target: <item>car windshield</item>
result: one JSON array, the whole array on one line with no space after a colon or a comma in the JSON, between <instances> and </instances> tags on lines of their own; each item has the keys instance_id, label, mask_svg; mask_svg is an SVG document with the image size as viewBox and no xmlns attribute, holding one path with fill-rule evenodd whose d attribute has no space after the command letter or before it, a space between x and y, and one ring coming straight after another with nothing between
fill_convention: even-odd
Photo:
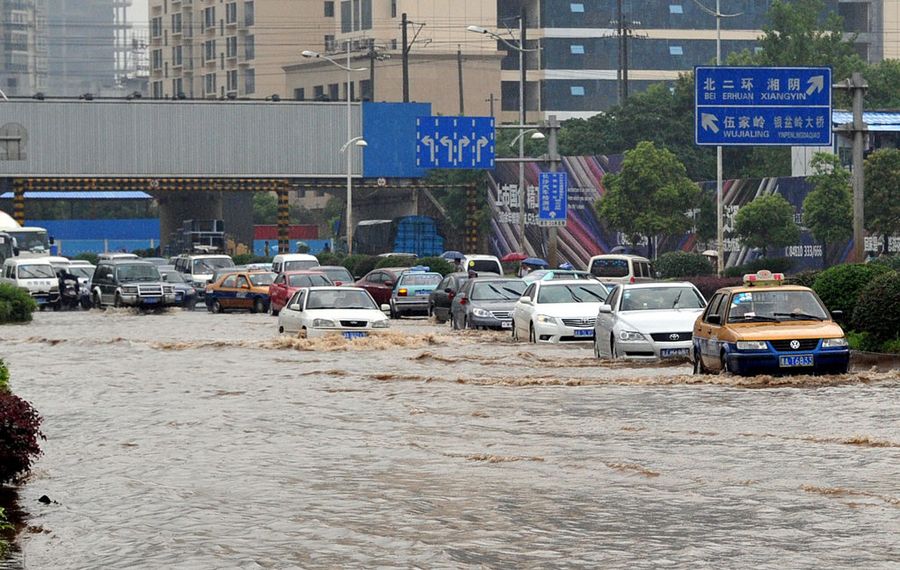
<instances>
[{"instance_id":1,"label":"car windshield","mask_svg":"<svg viewBox=\"0 0 900 570\"><path fill-rule=\"evenodd\" d=\"M403 286L437 286L443 278L440 274L426 273L407 273L401 276L399 284Z\"/></svg>"},{"instance_id":2,"label":"car windshield","mask_svg":"<svg viewBox=\"0 0 900 570\"><path fill-rule=\"evenodd\" d=\"M118 280L122 282L141 281L160 281L160 277L158 269L154 265L140 263L142 264L122 264L117 266L117 272Z\"/></svg>"},{"instance_id":3,"label":"car windshield","mask_svg":"<svg viewBox=\"0 0 900 570\"><path fill-rule=\"evenodd\" d=\"M474 301L496 301L517 300L522 294L527 285L523 282L518 280L511 280L509 281L495 281L473 284L470 298Z\"/></svg>"},{"instance_id":4,"label":"car windshield","mask_svg":"<svg viewBox=\"0 0 900 570\"><path fill-rule=\"evenodd\" d=\"M292 275L288 277L288 285L292 287L328 286L333 284L325 275Z\"/></svg>"},{"instance_id":5,"label":"car windshield","mask_svg":"<svg viewBox=\"0 0 900 570\"><path fill-rule=\"evenodd\" d=\"M546 285L541 288L538 294L538 303L543 304L572 303L588 302L599 303L604 301L608 294L606 289L601 283L584 283L586 284Z\"/></svg>"},{"instance_id":6,"label":"car windshield","mask_svg":"<svg viewBox=\"0 0 900 570\"><path fill-rule=\"evenodd\" d=\"M590 272L595 276L600 277L622 277L627 276L629 272L628 267L628 261L625 259L598 259L593 261L590 268Z\"/></svg>"},{"instance_id":7,"label":"car windshield","mask_svg":"<svg viewBox=\"0 0 900 570\"><path fill-rule=\"evenodd\" d=\"M47 251L50 249L49 240L47 233L43 231L13 231L7 230L6 233L16 239L17 247L23 251Z\"/></svg>"},{"instance_id":8,"label":"car windshield","mask_svg":"<svg viewBox=\"0 0 900 570\"><path fill-rule=\"evenodd\" d=\"M670 310L677 309L699 309L705 306L704 301L692 287L654 287L650 288L628 288L623 291L620 311Z\"/></svg>"},{"instance_id":9,"label":"car windshield","mask_svg":"<svg viewBox=\"0 0 900 570\"><path fill-rule=\"evenodd\" d=\"M180 273L176 271L164 271L160 274L167 282L172 283L185 283L185 281Z\"/></svg>"},{"instance_id":10,"label":"car windshield","mask_svg":"<svg viewBox=\"0 0 900 570\"><path fill-rule=\"evenodd\" d=\"M283 272L310 269L318 266L318 261L314 260L293 260L293 261L285 261L282 270Z\"/></svg>"},{"instance_id":11,"label":"car windshield","mask_svg":"<svg viewBox=\"0 0 900 570\"><path fill-rule=\"evenodd\" d=\"M76 276L76 277L90 279L92 278L95 268L90 266L69 266L69 272Z\"/></svg>"},{"instance_id":12,"label":"car windshield","mask_svg":"<svg viewBox=\"0 0 900 570\"><path fill-rule=\"evenodd\" d=\"M731 299L728 317L728 322L769 321L809 320L821 321L829 318L826 311L814 294L809 291L767 290L735 293Z\"/></svg>"},{"instance_id":13,"label":"car windshield","mask_svg":"<svg viewBox=\"0 0 900 570\"><path fill-rule=\"evenodd\" d=\"M21 279L50 278L55 278L56 276L51 265L42 265L35 264L31 265L20 265L18 268L18 278Z\"/></svg>"},{"instance_id":14,"label":"car windshield","mask_svg":"<svg viewBox=\"0 0 900 570\"><path fill-rule=\"evenodd\" d=\"M309 297L306 306L307 310L330 309L378 309L371 297L367 292L359 290L349 290L345 291L328 289L330 290L310 290Z\"/></svg>"},{"instance_id":15,"label":"car windshield","mask_svg":"<svg viewBox=\"0 0 900 570\"><path fill-rule=\"evenodd\" d=\"M266 272L261 273L253 273L249 275L250 283L255 287L267 286L272 284L275 277L275 273Z\"/></svg>"},{"instance_id":16,"label":"car windshield","mask_svg":"<svg viewBox=\"0 0 900 570\"><path fill-rule=\"evenodd\" d=\"M477 273L487 272L492 273L497 273L499 269L498 263L492 260L486 260L488 259L481 260L475 259L477 260L470 260L467 265L466 270L469 271L473 271Z\"/></svg>"},{"instance_id":17,"label":"car windshield","mask_svg":"<svg viewBox=\"0 0 900 570\"><path fill-rule=\"evenodd\" d=\"M232 260L228 258L203 258L193 260L192 269L192 274L210 274L214 273L216 269L234 267L234 264Z\"/></svg>"},{"instance_id":18,"label":"car windshield","mask_svg":"<svg viewBox=\"0 0 900 570\"><path fill-rule=\"evenodd\" d=\"M347 283L353 281L353 277L347 269L339 267L335 267L333 268L318 268L317 270L324 273L334 282L339 282Z\"/></svg>"}]
</instances>

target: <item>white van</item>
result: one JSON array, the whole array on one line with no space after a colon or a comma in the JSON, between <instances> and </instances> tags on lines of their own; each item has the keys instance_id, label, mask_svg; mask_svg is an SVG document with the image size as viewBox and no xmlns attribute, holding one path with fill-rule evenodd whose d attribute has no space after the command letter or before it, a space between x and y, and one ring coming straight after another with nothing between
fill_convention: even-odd
<instances>
[{"instance_id":1,"label":"white van","mask_svg":"<svg viewBox=\"0 0 900 570\"><path fill-rule=\"evenodd\" d=\"M462 259L460 271L473 271L479 274L486 273L494 273L500 276L505 275L502 266L499 260L496 256L471 254L466 256Z\"/></svg>"},{"instance_id":2,"label":"white van","mask_svg":"<svg viewBox=\"0 0 900 570\"><path fill-rule=\"evenodd\" d=\"M603 283L631 283L654 280L655 276L650 260L644 257L626 254L605 254L592 257L587 264L586 270Z\"/></svg>"},{"instance_id":3,"label":"white van","mask_svg":"<svg viewBox=\"0 0 900 570\"><path fill-rule=\"evenodd\" d=\"M45 258L29 258L21 259L17 258L4 260L0 282L27 290L41 309L48 305L57 305L60 299L59 286L59 280L51 263Z\"/></svg>"},{"instance_id":4,"label":"white van","mask_svg":"<svg viewBox=\"0 0 900 570\"><path fill-rule=\"evenodd\" d=\"M281 273L289 271L308 270L320 265L318 260L314 255L297 253L298 254L279 254L274 257L272 270L276 273Z\"/></svg>"},{"instance_id":5,"label":"white van","mask_svg":"<svg viewBox=\"0 0 900 570\"><path fill-rule=\"evenodd\" d=\"M174 269L184 275L184 279L202 294L202 293L211 280L216 270L228 268L235 266L233 259L230 256L222 254L205 254L195 255L186 254L177 256L174 261Z\"/></svg>"}]
</instances>

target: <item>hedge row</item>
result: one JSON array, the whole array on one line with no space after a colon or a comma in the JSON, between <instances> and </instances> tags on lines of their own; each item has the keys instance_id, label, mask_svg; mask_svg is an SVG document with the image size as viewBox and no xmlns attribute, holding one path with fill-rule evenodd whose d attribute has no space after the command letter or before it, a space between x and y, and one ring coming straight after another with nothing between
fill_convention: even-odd
<instances>
[{"instance_id":1,"label":"hedge row","mask_svg":"<svg viewBox=\"0 0 900 570\"><path fill-rule=\"evenodd\" d=\"M39 441L45 438L40 429L42 418L29 403L11 392L8 384L9 372L4 362L0 359L0 485L14 482L30 470L33 460L41 454Z\"/></svg>"},{"instance_id":2,"label":"hedge row","mask_svg":"<svg viewBox=\"0 0 900 570\"><path fill-rule=\"evenodd\" d=\"M8 284L0 284L0 324L28 322L32 320L32 314L37 308L37 304L27 291Z\"/></svg>"}]
</instances>

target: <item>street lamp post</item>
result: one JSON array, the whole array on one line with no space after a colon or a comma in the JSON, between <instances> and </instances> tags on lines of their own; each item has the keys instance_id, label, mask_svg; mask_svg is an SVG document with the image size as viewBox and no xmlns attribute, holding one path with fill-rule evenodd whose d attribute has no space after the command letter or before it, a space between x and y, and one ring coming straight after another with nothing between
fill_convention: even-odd
<instances>
[{"instance_id":1,"label":"street lamp post","mask_svg":"<svg viewBox=\"0 0 900 570\"><path fill-rule=\"evenodd\" d=\"M328 56L315 51L305 50L300 54L306 58L319 58L324 59L339 68L347 72L347 78L345 87L347 118L347 142L341 147L340 152L346 154L347 163L346 180L346 237L348 254L352 254L352 240L353 236L352 215L352 159L351 144L361 148L368 145L362 136L352 137L351 72L365 72L369 68L351 68L351 42L346 40L346 65L342 65Z\"/></svg>"}]
</instances>

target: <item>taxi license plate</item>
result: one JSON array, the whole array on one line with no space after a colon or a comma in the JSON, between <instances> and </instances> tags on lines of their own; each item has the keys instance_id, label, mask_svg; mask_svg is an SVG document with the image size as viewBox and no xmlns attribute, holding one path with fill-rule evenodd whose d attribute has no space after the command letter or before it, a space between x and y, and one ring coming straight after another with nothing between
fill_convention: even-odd
<instances>
[{"instance_id":1,"label":"taxi license plate","mask_svg":"<svg viewBox=\"0 0 900 570\"><path fill-rule=\"evenodd\" d=\"M506 329L511 329L512 327L512 321L501 321L501 328Z\"/></svg>"},{"instance_id":2,"label":"taxi license plate","mask_svg":"<svg viewBox=\"0 0 900 570\"><path fill-rule=\"evenodd\" d=\"M415 293L416 296L429 296L431 292L430 290L416 290Z\"/></svg>"},{"instance_id":3,"label":"taxi license plate","mask_svg":"<svg viewBox=\"0 0 900 570\"><path fill-rule=\"evenodd\" d=\"M788 356L779 356L779 367L810 367L814 365L814 359L813 355L792 355Z\"/></svg>"},{"instance_id":4,"label":"taxi license plate","mask_svg":"<svg viewBox=\"0 0 900 570\"><path fill-rule=\"evenodd\" d=\"M49 298L46 296L35 296L33 298L38 305L46 304L49 302Z\"/></svg>"},{"instance_id":5,"label":"taxi license plate","mask_svg":"<svg viewBox=\"0 0 900 570\"><path fill-rule=\"evenodd\" d=\"M146 304L155 304L159 302L159 298L155 297L147 297L142 299L143 303Z\"/></svg>"},{"instance_id":6,"label":"taxi license plate","mask_svg":"<svg viewBox=\"0 0 900 570\"><path fill-rule=\"evenodd\" d=\"M581 337L592 338L594 335L594 329L577 329L573 331L575 337Z\"/></svg>"},{"instance_id":7,"label":"taxi license plate","mask_svg":"<svg viewBox=\"0 0 900 570\"><path fill-rule=\"evenodd\" d=\"M660 349L660 355L662 358L675 357L689 357L689 348L679 348L677 349Z\"/></svg>"},{"instance_id":8,"label":"taxi license plate","mask_svg":"<svg viewBox=\"0 0 900 570\"><path fill-rule=\"evenodd\" d=\"M343 332L342 335L345 339L351 340L361 338L367 338L367 332L355 331L349 331L347 332Z\"/></svg>"}]
</instances>

